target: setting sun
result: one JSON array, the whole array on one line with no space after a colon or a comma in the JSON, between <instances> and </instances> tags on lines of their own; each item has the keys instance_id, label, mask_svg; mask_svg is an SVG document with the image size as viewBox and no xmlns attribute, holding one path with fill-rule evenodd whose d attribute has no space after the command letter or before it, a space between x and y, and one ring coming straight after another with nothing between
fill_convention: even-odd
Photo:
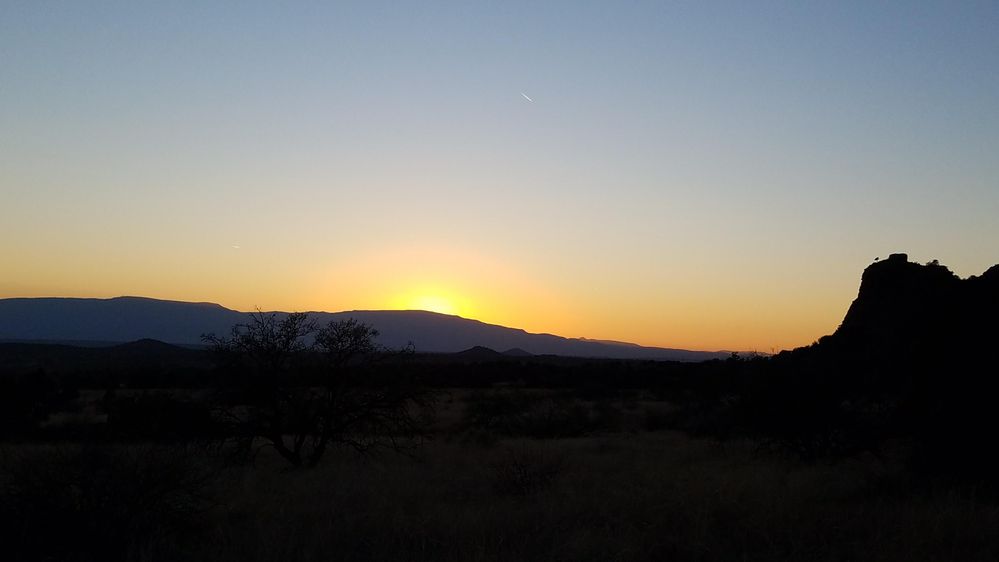
<instances>
[{"instance_id":1,"label":"setting sun","mask_svg":"<svg viewBox=\"0 0 999 562\"><path fill-rule=\"evenodd\" d=\"M416 310L423 310L445 314L454 315L458 313L453 302L448 298L437 295L420 295L410 300L406 308Z\"/></svg>"},{"instance_id":2,"label":"setting sun","mask_svg":"<svg viewBox=\"0 0 999 562\"><path fill-rule=\"evenodd\" d=\"M389 294L396 293L386 302L376 308L388 308L398 310L420 310L466 317L473 317L475 313L467 299L460 295L460 293L449 287L444 287L437 283L413 283L404 289L389 290Z\"/></svg>"}]
</instances>

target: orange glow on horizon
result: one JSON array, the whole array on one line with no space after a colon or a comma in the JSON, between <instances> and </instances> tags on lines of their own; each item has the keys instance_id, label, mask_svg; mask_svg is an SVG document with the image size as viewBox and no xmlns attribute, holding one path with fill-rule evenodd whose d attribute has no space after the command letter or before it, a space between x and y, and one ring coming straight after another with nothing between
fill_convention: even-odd
<instances>
[{"instance_id":1,"label":"orange glow on horizon","mask_svg":"<svg viewBox=\"0 0 999 562\"><path fill-rule=\"evenodd\" d=\"M312 289L302 292L303 303L286 307L299 310L318 309L331 311L369 309L426 310L539 333L624 341L642 345L700 350L776 351L806 345L835 329L856 291L856 281L847 280L842 295L828 294L820 300L805 292L803 302L792 295L748 284L728 285L716 277L712 283L694 283L688 280L617 279L611 271L604 277L583 277L587 272L552 272L530 264L504 260L475 250L429 245L404 248L392 248L348 257L340 264L329 267ZM566 274L588 279L588 283L566 283ZM623 291L613 285L625 284Z\"/></svg>"},{"instance_id":2,"label":"orange glow on horizon","mask_svg":"<svg viewBox=\"0 0 999 562\"><path fill-rule=\"evenodd\" d=\"M448 298L432 295L426 295L413 298L410 302L409 309L429 311L449 315L457 315L457 310L453 303Z\"/></svg>"},{"instance_id":3,"label":"orange glow on horizon","mask_svg":"<svg viewBox=\"0 0 999 562\"><path fill-rule=\"evenodd\" d=\"M268 261L272 267L260 269L260 259L245 247L237 253L227 246L214 254L179 257L162 267L167 258L149 256L147 267L124 270L89 267L70 260L37 261L37 279L70 279L94 290L81 291L69 285L36 282L31 290L0 286L0 296L75 296L104 298L131 294L173 300L217 303L235 310L341 311L366 309L427 310L538 333L632 342L643 345L698 350L774 351L806 345L835 330L856 294L863 263L848 269L832 283L827 276L816 276L789 289L768 283L774 273L768 269L721 265L701 266L700 278L657 272L657 262L647 262L646 269L624 276L598 260L569 266L557 260L533 261L519 256L442 244L367 247L329 259L326 263L290 252L276 253ZM688 271L694 266L670 264L673 271ZM166 270L169 274L145 275L143 270ZM738 283L726 266L738 270Z\"/></svg>"},{"instance_id":4,"label":"orange glow on horizon","mask_svg":"<svg viewBox=\"0 0 999 562\"><path fill-rule=\"evenodd\" d=\"M449 291L433 288L420 287L398 295L389 301L389 305L384 308L403 310L420 310L465 317L470 315L472 309L467 301L455 296Z\"/></svg>"}]
</instances>

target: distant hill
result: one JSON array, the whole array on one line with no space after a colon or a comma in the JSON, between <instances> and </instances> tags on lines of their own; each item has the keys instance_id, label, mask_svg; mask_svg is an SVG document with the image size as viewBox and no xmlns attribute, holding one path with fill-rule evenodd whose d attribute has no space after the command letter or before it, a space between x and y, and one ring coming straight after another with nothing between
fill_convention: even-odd
<instances>
[{"instance_id":1,"label":"distant hill","mask_svg":"<svg viewBox=\"0 0 999 562\"><path fill-rule=\"evenodd\" d=\"M150 339L175 345L200 345L204 333L228 334L232 326L248 321L248 313L231 310L217 304L169 301L138 297L120 297L108 299L53 298L24 298L0 299L0 341L97 342L133 342L137 340ZM399 349L411 341L419 352L455 353L479 346L495 350L517 350L516 354L633 359L696 361L727 357L729 352L708 352L639 346L634 344L567 338L549 334L538 334L454 316L422 311L350 311L337 313L311 312L311 316L321 323L351 317L374 326L380 332L379 344Z\"/></svg>"},{"instance_id":2,"label":"distant hill","mask_svg":"<svg viewBox=\"0 0 999 562\"><path fill-rule=\"evenodd\" d=\"M482 346L476 346L469 349L456 353L455 355L462 358L477 361L501 359L504 355L492 349Z\"/></svg>"},{"instance_id":3,"label":"distant hill","mask_svg":"<svg viewBox=\"0 0 999 562\"><path fill-rule=\"evenodd\" d=\"M200 334L207 332L228 332L232 325L245 321L245 314L227 309L217 304L170 301L138 297L119 297L108 299L55 298L17 298L0 300L0 340L61 341L67 342L94 341L123 343L144 339L153 339L175 344L200 344Z\"/></svg>"},{"instance_id":4,"label":"distant hill","mask_svg":"<svg viewBox=\"0 0 999 562\"><path fill-rule=\"evenodd\" d=\"M147 380L154 376L168 374L172 384L178 382L188 373L205 374L213 367L211 354L205 351L175 346L153 340L141 340L118 345L86 346L55 344L23 343L0 343L0 375L28 373L34 371L90 376L99 375L105 382L123 374L134 375L141 379ZM189 379L199 377L192 375Z\"/></svg>"}]
</instances>

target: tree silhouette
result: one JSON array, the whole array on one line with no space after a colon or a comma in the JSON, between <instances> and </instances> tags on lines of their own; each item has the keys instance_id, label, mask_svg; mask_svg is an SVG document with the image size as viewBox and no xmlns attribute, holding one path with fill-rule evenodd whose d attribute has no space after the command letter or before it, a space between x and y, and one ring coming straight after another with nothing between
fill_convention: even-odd
<instances>
[{"instance_id":1,"label":"tree silhouette","mask_svg":"<svg viewBox=\"0 0 999 562\"><path fill-rule=\"evenodd\" d=\"M255 441L262 439L295 467L317 465L331 447L346 446L362 452L382 445L401 451L418 443L425 434L423 429L433 406L432 395L394 371L374 368L381 358L412 352L411 348L395 352L380 348L375 342L378 331L353 319L335 320L320 328L304 313L293 313L283 317L258 311L250 315L250 322L234 326L228 339L211 334L203 336L221 358L228 373L223 386L223 414L229 420L232 431L248 453Z\"/></svg>"}]
</instances>

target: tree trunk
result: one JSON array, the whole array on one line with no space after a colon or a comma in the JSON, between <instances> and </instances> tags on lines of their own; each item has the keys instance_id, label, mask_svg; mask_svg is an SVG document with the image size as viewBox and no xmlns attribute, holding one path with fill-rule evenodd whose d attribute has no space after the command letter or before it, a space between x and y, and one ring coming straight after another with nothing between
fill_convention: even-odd
<instances>
[{"instance_id":1,"label":"tree trunk","mask_svg":"<svg viewBox=\"0 0 999 562\"><path fill-rule=\"evenodd\" d=\"M283 437L279 436L275 436L271 438L272 445L279 454L297 468L302 466L302 459L300 454L298 451L294 451L287 448L284 443Z\"/></svg>"}]
</instances>

